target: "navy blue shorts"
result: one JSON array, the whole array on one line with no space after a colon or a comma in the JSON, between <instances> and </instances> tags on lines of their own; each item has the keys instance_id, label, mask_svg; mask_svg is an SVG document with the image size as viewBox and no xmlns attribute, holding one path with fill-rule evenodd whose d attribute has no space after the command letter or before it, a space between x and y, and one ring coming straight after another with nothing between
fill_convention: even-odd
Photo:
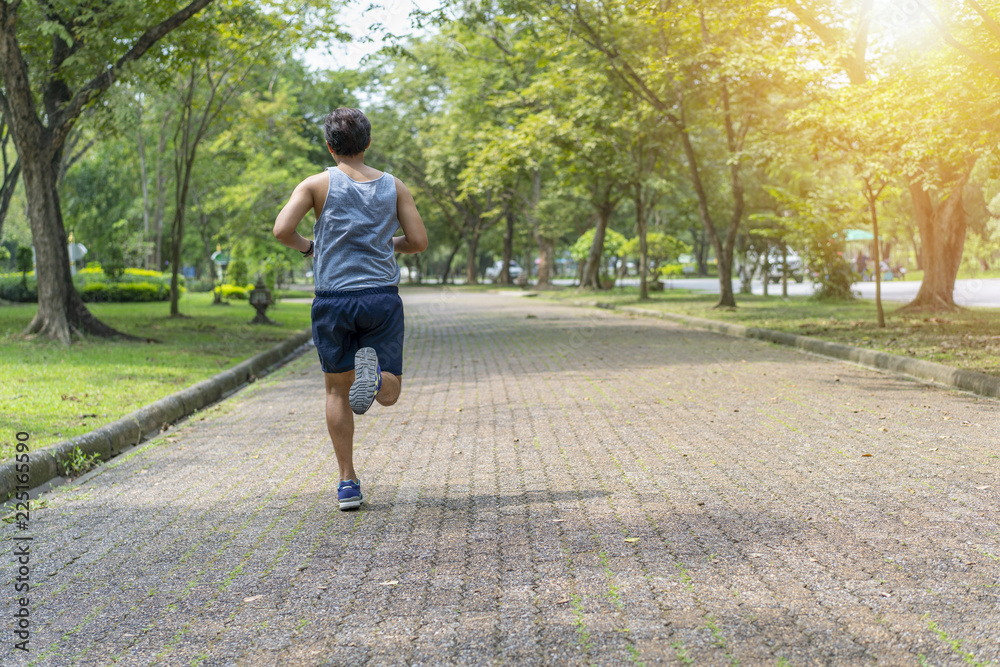
<instances>
[{"instance_id":1,"label":"navy blue shorts","mask_svg":"<svg viewBox=\"0 0 1000 667\"><path fill-rule=\"evenodd\" d=\"M396 375L402 375L402 357L404 337L404 313L397 286L350 291L317 291L311 309L313 337L324 373L338 373L354 370L354 355L361 347L375 348L381 370Z\"/></svg>"}]
</instances>

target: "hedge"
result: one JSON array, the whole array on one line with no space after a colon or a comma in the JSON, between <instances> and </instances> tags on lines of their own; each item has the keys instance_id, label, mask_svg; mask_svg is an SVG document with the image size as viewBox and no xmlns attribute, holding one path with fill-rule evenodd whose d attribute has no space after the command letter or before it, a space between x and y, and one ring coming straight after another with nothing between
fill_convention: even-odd
<instances>
[{"instance_id":1,"label":"hedge","mask_svg":"<svg viewBox=\"0 0 1000 667\"><path fill-rule=\"evenodd\" d=\"M221 290L221 295L223 299L249 300L249 293L255 286L249 283L246 287L234 285L225 284L215 288L217 292Z\"/></svg>"},{"instance_id":2,"label":"hedge","mask_svg":"<svg viewBox=\"0 0 1000 667\"><path fill-rule=\"evenodd\" d=\"M138 302L167 301L170 297L170 274L140 269L127 269L119 281L110 282L99 266L92 265L80 271L73 277L76 288L84 302ZM37 286L34 271L27 275L26 286L20 273L0 274L0 299L14 302L33 303L37 302ZM183 276L178 276L182 295L185 290Z\"/></svg>"}]
</instances>

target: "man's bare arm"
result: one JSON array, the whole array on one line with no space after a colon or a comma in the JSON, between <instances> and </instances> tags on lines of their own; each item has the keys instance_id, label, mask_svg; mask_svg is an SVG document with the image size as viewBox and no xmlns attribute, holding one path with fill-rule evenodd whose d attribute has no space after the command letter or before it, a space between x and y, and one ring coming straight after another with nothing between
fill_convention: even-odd
<instances>
[{"instance_id":1,"label":"man's bare arm","mask_svg":"<svg viewBox=\"0 0 1000 667\"><path fill-rule=\"evenodd\" d=\"M397 216L404 236L393 237L394 250L400 253L411 254L423 252L428 246L428 240L425 227L417 209L412 195L406 186L397 177L395 181L397 193Z\"/></svg>"},{"instance_id":2,"label":"man's bare arm","mask_svg":"<svg viewBox=\"0 0 1000 667\"><path fill-rule=\"evenodd\" d=\"M289 200L279 213L274 223L273 232L274 236L284 245L300 252L307 252L310 247L310 241L297 232L297 227L308 211L315 208L313 189L310 184L310 179L306 179L295 188Z\"/></svg>"}]
</instances>

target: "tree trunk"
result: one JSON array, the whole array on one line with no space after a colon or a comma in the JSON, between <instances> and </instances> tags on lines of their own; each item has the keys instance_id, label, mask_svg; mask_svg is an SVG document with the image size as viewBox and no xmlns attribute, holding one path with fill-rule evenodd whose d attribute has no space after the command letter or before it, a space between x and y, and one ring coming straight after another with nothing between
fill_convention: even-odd
<instances>
[{"instance_id":1,"label":"tree trunk","mask_svg":"<svg viewBox=\"0 0 1000 667\"><path fill-rule=\"evenodd\" d=\"M762 294L765 297L769 296L769 278L771 265L770 260L770 250L769 246L765 244L762 252L763 256L763 260L761 268Z\"/></svg>"},{"instance_id":2,"label":"tree trunk","mask_svg":"<svg viewBox=\"0 0 1000 667\"><path fill-rule=\"evenodd\" d=\"M580 286L582 288L601 289L600 276L604 251L604 243L607 227L609 223L611 211L606 208L598 209L595 231L590 251L587 259Z\"/></svg>"},{"instance_id":3,"label":"tree trunk","mask_svg":"<svg viewBox=\"0 0 1000 667\"><path fill-rule=\"evenodd\" d=\"M686 128L679 128L691 180L697 196L699 217L715 251L720 283L720 298L715 308L736 308L732 285L732 259L736 236L742 213L742 187L739 177L739 166L737 162L730 166L733 189L734 206L732 218L724 244L709 213L708 197L700 174L700 170L692 141ZM727 110L727 131L731 134L728 113L728 98L725 97Z\"/></svg>"},{"instance_id":4,"label":"tree trunk","mask_svg":"<svg viewBox=\"0 0 1000 667\"><path fill-rule=\"evenodd\" d=\"M466 280L467 284L478 284L477 260L478 244L479 238L478 234L470 234L466 240L468 255L466 267Z\"/></svg>"},{"instance_id":5,"label":"tree trunk","mask_svg":"<svg viewBox=\"0 0 1000 667\"><path fill-rule=\"evenodd\" d=\"M453 248L446 261L445 264L444 270L441 275L441 284L447 284L451 278L451 271L455 256L456 256L462 245L460 240Z\"/></svg>"},{"instance_id":6,"label":"tree trunk","mask_svg":"<svg viewBox=\"0 0 1000 667\"><path fill-rule=\"evenodd\" d=\"M143 241L147 243L149 239L150 223L150 208L147 165L145 148L144 133L142 125L142 108L140 104L138 112L138 119L137 142L140 164L141 186L143 205L142 209L143 213ZM152 257L147 251L144 264L146 269L151 269Z\"/></svg>"},{"instance_id":7,"label":"tree trunk","mask_svg":"<svg viewBox=\"0 0 1000 667\"><path fill-rule=\"evenodd\" d=\"M873 227L874 241L874 255L873 260L875 273L876 293L877 323L879 328L885 328L885 324L884 311L881 296L881 282L882 276L881 265L880 240L878 224L876 203L877 195L873 196L870 186L868 192L868 199L869 209Z\"/></svg>"},{"instance_id":8,"label":"tree trunk","mask_svg":"<svg viewBox=\"0 0 1000 667\"><path fill-rule=\"evenodd\" d=\"M20 176L21 167L19 162L15 162L14 166L11 169L5 176L2 188L0 188L0 238L2 238L3 225L14 193Z\"/></svg>"},{"instance_id":9,"label":"tree trunk","mask_svg":"<svg viewBox=\"0 0 1000 667\"><path fill-rule=\"evenodd\" d=\"M170 317L179 317L179 273L180 269L179 265L183 235L183 225L184 221L183 208L179 206L175 212L173 222L171 228L171 284Z\"/></svg>"},{"instance_id":10,"label":"tree trunk","mask_svg":"<svg viewBox=\"0 0 1000 667\"><path fill-rule=\"evenodd\" d=\"M539 260L537 282L537 288L542 289L547 289L552 286L551 282L553 273L555 240L551 239L540 237L537 238L537 244L539 256Z\"/></svg>"},{"instance_id":11,"label":"tree trunk","mask_svg":"<svg viewBox=\"0 0 1000 667\"><path fill-rule=\"evenodd\" d=\"M24 145L25 141L19 146L29 219L35 251L38 298L38 311L25 330L24 334L42 334L68 345L74 333L88 333L100 336L126 336L96 319L89 311L76 291L72 280L66 236L56 184L61 160L58 151L51 151L49 132L41 130L30 147Z\"/></svg>"},{"instance_id":12,"label":"tree trunk","mask_svg":"<svg viewBox=\"0 0 1000 667\"><path fill-rule=\"evenodd\" d=\"M709 245L706 240L704 228L693 227L690 229L692 236L694 253L697 266L697 277L708 277L708 269L707 256Z\"/></svg>"},{"instance_id":13,"label":"tree trunk","mask_svg":"<svg viewBox=\"0 0 1000 667\"><path fill-rule=\"evenodd\" d=\"M731 249L729 261L718 260L718 265L720 288L720 295L719 300L715 307L721 307L736 308L732 285L732 272Z\"/></svg>"},{"instance_id":14,"label":"tree trunk","mask_svg":"<svg viewBox=\"0 0 1000 667\"><path fill-rule=\"evenodd\" d=\"M915 181L911 181L909 186L914 205L920 236L921 260L924 270L924 275L917 297L903 308L918 310L953 310L957 308L953 296L956 278L960 267L966 234L967 221L963 201L963 193L969 172L965 172L943 200L935 207L930 194Z\"/></svg>"},{"instance_id":15,"label":"tree trunk","mask_svg":"<svg viewBox=\"0 0 1000 667\"><path fill-rule=\"evenodd\" d=\"M167 131L168 121L171 115L171 111L166 111L161 124L158 142L158 152L156 158L156 170L155 174L156 196L153 219L154 242L155 242L153 259L154 267L158 272L163 270L162 252L163 238L163 223L165 214L167 191L167 171L164 165L163 157L166 151L168 138Z\"/></svg>"},{"instance_id":16,"label":"tree trunk","mask_svg":"<svg viewBox=\"0 0 1000 667\"><path fill-rule=\"evenodd\" d=\"M514 225L515 221L513 211L509 208L505 211L506 223L506 227L503 240L502 261L502 266L499 278L499 282L504 285L511 285L512 281L510 277L510 263L513 257L513 245Z\"/></svg>"},{"instance_id":17,"label":"tree trunk","mask_svg":"<svg viewBox=\"0 0 1000 667\"><path fill-rule=\"evenodd\" d=\"M179 276L181 269L181 252L183 243L184 223L190 184L190 178L195 160L196 146L191 149L188 159L183 164L183 172L178 174L180 181L176 197L174 216L171 228L171 294L170 317L180 317L179 308Z\"/></svg>"},{"instance_id":18,"label":"tree trunk","mask_svg":"<svg viewBox=\"0 0 1000 667\"><path fill-rule=\"evenodd\" d=\"M649 300L647 277L648 265L647 230L646 209L645 211L641 181L636 187L636 193L634 199L634 203L636 215L636 224L639 241L639 265L638 270L640 283L639 286L639 300Z\"/></svg>"},{"instance_id":19,"label":"tree trunk","mask_svg":"<svg viewBox=\"0 0 1000 667\"><path fill-rule=\"evenodd\" d=\"M782 288L782 296L786 298L788 297L788 272L787 245L783 241L781 245L782 257L782 276L781 280Z\"/></svg>"}]
</instances>

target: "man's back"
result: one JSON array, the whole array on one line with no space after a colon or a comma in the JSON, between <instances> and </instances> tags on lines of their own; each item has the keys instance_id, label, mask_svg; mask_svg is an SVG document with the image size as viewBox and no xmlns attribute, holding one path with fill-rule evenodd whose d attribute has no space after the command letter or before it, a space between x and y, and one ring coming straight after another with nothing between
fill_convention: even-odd
<instances>
[{"instance_id":1,"label":"man's back","mask_svg":"<svg viewBox=\"0 0 1000 667\"><path fill-rule=\"evenodd\" d=\"M327 291L345 291L397 285L399 281L399 269L396 261L392 237L400 226L397 214L397 193L395 179L390 175L370 168L366 170L380 175L373 179L357 180L337 166L327 169L328 186L315 226L314 272L316 289ZM373 174L361 174L355 169L356 176L369 176Z\"/></svg>"}]
</instances>

